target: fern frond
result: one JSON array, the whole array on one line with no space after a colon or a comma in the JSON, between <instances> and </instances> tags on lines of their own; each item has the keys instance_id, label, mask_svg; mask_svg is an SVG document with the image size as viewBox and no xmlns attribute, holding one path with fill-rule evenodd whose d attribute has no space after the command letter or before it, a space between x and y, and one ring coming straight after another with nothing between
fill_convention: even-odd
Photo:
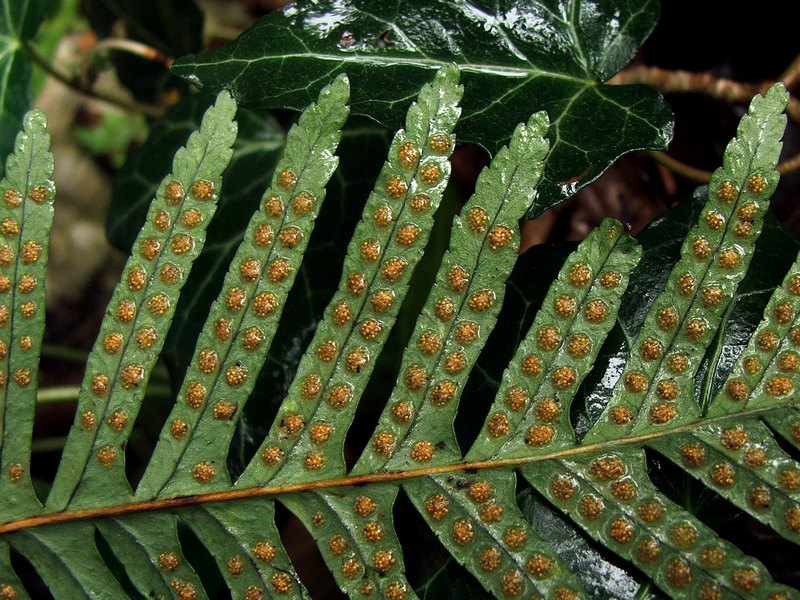
<instances>
[{"instance_id":1,"label":"fern frond","mask_svg":"<svg viewBox=\"0 0 800 600\"><path fill-rule=\"evenodd\" d=\"M438 71L433 83L424 85L418 98L408 111L405 129L396 134L390 147L388 160L378 176L375 189L368 199L349 246L339 287L327 309L306 354L302 358L295 377L268 436L235 485L249 486L317 478L322 474L332 476L345 473L343 446L348 427L375 363L393 325L408 288L410 277L422 254L430 233L433 215L441 200L450 172L448 158L454 147L452 132L460 113L458 105L462 93L457 67L444 67Z\"/></svg>"},{"instance_id":2,"label":"fern frond","mask_svg":"<svg viewBox=\"0 0 800 600\"><path fill-rule=\"evenodd\" d=\"M585 441L592 442L633 433L641 434L695 421L700 417L702 409L694 399L694 379L704 355L749 264L768 203L779 177L775 170L781 146L780 140L787 120L783 112L789 97L782 85L775 85L766 94L753 99L749 113L742 118L735 137L726 149L722 166L715 171L708 189L708 201L697 223L688 234L681 250L681 257L670 274L667 286L651 306L641 330L633 344L623 372L606 409L586 436Z\"/></svg>"},{"instance_id":3,"label":"fern frond","mask_svg":"<svg viewBox=\"0 0 800 600\"><path fill-rule=\"evenodd\" d=\"M136 498L145 499L224 488L230 485L226 464L229 443L246 402L255 384L256 375L264 363L289 291L293 283L325 195L325 187L338 163L335 153L348 112L349 82L342 76L321 91L317 104L306 109L288 135L283 155L276 168L272 184L263 194L259 209L252 217L227 274L219 298L214 302L200 335L189 367L178 395L179 401L172 410L154 452L160 460L151 462L137 489ZM198 469L207 471L206 476L198 477Z\"/></svg>"},{"instance_id":4,"label":"fern frond","mask_svg":"<svg viewBox=\"0 0 800 600\"><path fill-rule=\"evenodd\" d=\"M49 232L53 221L55 188L52 178L54 161L49 149L50 137L46 130L46 120L42 111L34 110L24 115L22 131L17 135L14 153L8 157L4 178L0 184L3 201L0 205L0 229L3 239L0 249L0 452L2 473L0 477L0 511L7 519L20 518L39 511L40 505L33 489L30 474L30 454L38 384L39 357L44 327L45 297L45 279L49 245Z\"/></svg>"},{"instance_id":5,"label":"fern frond","mask_svg":"<svg viewBox=\"0 0 800 600\"><path fill-rule=\"evenodd\" d=\"M764 420L768 426L780 435L782 439L796 448L800 449L800 408L795 406L791 406L778 410L769 413L764 416Z\"/></svg>"},{"instance_id":6,"label":"fern frond","mask_svg":"<svg viewBox=\"0 0 800 600\"><path fill-rule=\"evenodd\" d=\"M222 172L230 159L237 129L234 117L236 104L227 92L222 92L204 116L201 127L175 155L172 174L164 178L148 213L147 220L135 243L135 252L126 265L122 281L114 291L99 337L88 360L75 421L64 449L62 461L47 500L46 510L53 511L99 504L116 504L132 495L124 471L124 448L144 397L146 385L169 327L182 286L205 241L205 230L214 213L219 196Z\"/></svg>"},{"instance_id":7,"label":"fern frond","mask_svg":"<svg viewBox=\"0 0 800 600\"><path fill-rule=\"evenodd\" d=\"M11 541L14 549L24 555L31 563L49 589L58 590L58 594L66 598L89 598L98 600L109 597L124 598L125 594L120 584L111 573L98 552L95 543L95 530L90 521L66 524L54 525L45 529L36 529L13 534ZM14 594L21 588L13 587Z\"/></svg>"},{"instance_id":8,"label":"fern frond","mask_svg":"<svg viewBox=\"0 0 800 600\"><path fill-rule=\"evenodd\" d=\"M448 462L461 459L452 425L466 378L495 323L504 296L505 279L516 261L519 238L518 221L525 212L541 176L549 146L544 137L550 122L544 113L537 113L516 129L509 145L499 151L488 168L479 175L475 193L454 220L450 247L443 259L434 284L415 326L411 342L404 352L399 376L371 442L354 468L354 473L374 472L380 469L405 469L415 465Z\"/></svg>"},{"instance_id":9,"label":"fern frond","mask_svg":"<svg viewBox=\"0 0 800 600\"><path fill-rule=\"evenodd\" d=\"M622 224L608 218L602 225L591 233L567 260L556 281L550 288L528 334L518 348L503 376L499 391L479 436L466 456L468 460L523 456L574 446L575 439L570 420L570 406L575 392L592 367L603 341L614 324L622 296L627 288L630 273L639 262L641 250L634 240L622 232Z\"/></svg>"},{"instance_id":10,"label":"fern frond","mask_svg":"<svg viewBox=\"0 0 800 600\"><path fill-rule=\"evenodd\" d=\"M98 531L115 556L125 557L124 569L132 584L143 596L151 595L169 597L177 592L194 590L198 598L204 597L202 582L184 555L178 536L178 523L174 515L164 512L158 512L145 515L129 515L121 518L96 520L95 524ZM87 540L87 545L94 542L94 540Z\"/></svg>"},{"instance_id":11,"label":"fern frond","mask_svg":"<svg viewBox=\"0 0 800 600\"><path fill-rule=\"evenodd\" d=\"M784 278L782 285L775 289L764 311L764 317L757 327L746 347L736 362L727 380L708 408L706 415L711 418L740 413L757 412L761 409L772 408L789 403L798 383L797 372L800 368L800 355L797 350L800 334L800 255Z\"/></svg>"},{"instance_id":12,"label":"fern frond","mask_svg":"<svg viewBox=\"0 0 800 600\"><path fill-rule=\"evenodd\" d=\"M592 537L634 564L674 598L741 597L757 588L760 597L791 593L790 589L774 582L763 565L720 537L687 511L670 501L650 483L642 449L629 449L619 452L607 452L595 458L579 460L554 460L537 466L523 468L524 476L555 505L565 512Z\"/></svg>"},{"instance_id":13,"label":"fern frond","mask_svg":"<svg viewBox=\"0 0 800 600\"><path fill-rule=\"evenodd\" d=\"M766 568L660 491L646 464L649 452L659 452L701 483L793 542L800 539L800 467L783 441L800 448L800 412L795 399L800 369L800 257L773 294L757 329L712 402L695 396L698 373L749 265L776 176L786 94L780 85L754 100L711 183L708 203L688 236L666 286L649 308L606 409L582 440L573 430L574 402L615 322L642 251L617 221L606 220L567 258L500 381L494 400L471 398L462 411L479 411L484 425L463 457L453 426L467 379L496 323L519 244L518 221L534 199L548 151L546 114L535 113L479 177L475 194L454 219L450 241L402 359L397 380L369 442L349 474L344 457L346 435L420 260L448 179L462 89L454 66L441 69L411 106L348 247L341 280L263 443L238 481L232 482L226 464L232 435L264 362L332 174L350 92L346 78L334 80L292 128L282 157L212 306L173 408L135 495L124 473L124 452L183 282L201 248L236 132L234 101L222 93L161 184L89 360L77 414L51 494L42 510L28 477L37 349L43 325L24 304L42 305L46 230L52 213L52 165L41 115L29 116L2 186L7 206L1 208L0 297L0 369L3 373L0 498L0 598L27 598L13 552L20 554L57 597L174 597L184 600L213 596L216 575L237 599L308 598L275 524L275 499L297 516L313 537L338 586L352 598L414 599L393 510L401 490L448 553L495 596L576 600L590 595L552 537L531 522L516 501L517 476L595 541L637 567L653 583L673 598L797 598L796 592L774 581ZM200 542L219 572L206 574L186 545ZM29 238L38 244L37 260L26 262ZM721 365L710 364L711 380L723 376Z\"/></svg>"},{"instance_id":14,"label":"fern frond","mask_svg":"<svg viewBox=\"0 0 800 600\"><path fill-rule=\"evenodd\" d=\"M379 593L388 598L402 593L408 599L415 598L412 585L406 580L402 548L396 534L392 516L392 509L399 490L398 486L375 484L364 490L351 487L316 493L309 493L287 496L281 500L303 523L316 541L325 562L340 588L352 598L370 598Z\"/></svg>"},{"instance_id":15,"label":"fern frond","mask_svg":"<svg viewBox=\"0 0 800 600\"><path fill-rule=\"evenodd\" d=\"M621 224L608 220L592 233L567 260L556 281L550 288L529 332L503 376L499 392L480 435L467 454L467 460L491 459L499 455L523 456L575 444L567 415L572 396L593 363L601 342L612 325L631 270L638 261L641 252L635 242L622 232ZM518 507L507 499L514 497L515 480L513 471L499 469L485 473L424 478L404 485L406 493L449 551L499 597L511 590L533 589L544 596L574 593L582 587L551 546L532 530ZM483 549L476 555L475 547Z\"/></svg>"}]
</instances>

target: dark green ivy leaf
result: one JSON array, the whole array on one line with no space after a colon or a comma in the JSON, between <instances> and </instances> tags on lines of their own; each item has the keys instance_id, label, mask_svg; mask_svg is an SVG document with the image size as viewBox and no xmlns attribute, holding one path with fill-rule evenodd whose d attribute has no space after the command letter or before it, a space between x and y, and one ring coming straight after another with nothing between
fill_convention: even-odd
<instances>
[{"instance_id":1,"label":"dark green ivy leaf","mask_svg":"<svg viewBox=\"0 0 800 600\"><path fill-rule=\"evenodd\" d=\"M391 128L397 128L411 98L437 67L452 62L460 66L465 89L462 118L456 131L459 141L479 143L493 153L506 142L516 124L527 119L534 110L547 110L552 123L550 136L553 149L537 201L527 216L532 218L597 178L621 154L639 148L664 148L672 136L672 114L658 92L643 86L609 86L602 83L622 68L650 33L659 15L658 0L597 0L578 2L563 0L481 2L413 0L400 3L387 3L374 0L326 0L298 2L263 18L236 40L210 53L185 57L174 64L172 71L212 91L227 87L244 106L300 109L339 72L348 72L353 83L352 113L368 115Z\"/></svg>"},{"instance_id":2,"label":"dark green ivy leaf","mask_svg":"<svg viewBox=\"0 0 800 600\"><path fill-rule=\"evenodd\" d=\"M30 0L23 2L16 0L2 0L0 8L0 156L5 157L12 152L16 135L21 126L23 114L29 109L31 104L30 91L31 65L22 44L32 38L36 32L48 6L47 0ZM0 162L0 177L3 173L4 165Z\"/></svg>"}]
</instances>

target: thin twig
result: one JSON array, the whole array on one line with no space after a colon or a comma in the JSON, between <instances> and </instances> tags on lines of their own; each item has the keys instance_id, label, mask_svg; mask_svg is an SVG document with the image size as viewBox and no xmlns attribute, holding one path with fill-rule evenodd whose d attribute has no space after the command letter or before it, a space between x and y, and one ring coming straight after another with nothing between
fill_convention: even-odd
<instances>
[{"instance_id":1,"label":"thin twig","mask_svg":"<svg viewBox=\"0 0 800 600\"><path fill-rule=\"evenodd\" d=\"M780 76L780 80L782 80L788 89L793 88L800 80L800 55L798 55Z\"/></svg>"},{"instance_id":2,"label":"thin twig","mask_svg":"<svg viewBox=\"0 0 800 600\"><path fill-rule=\"evenodd\" d=\"M646 84L656 88L664 93L698 93L729 103L747 103L755 94L764 92L776 82L771 81L755 84L739 82L719 77L709 72L700 73L678 70L669 70L656 67L638 66L620 72L609 81L610 84ZM800 101L791 97L785 113L794 121L800 123ZM792 64L784 75L790 81L799 76L800 65Z\"/></svg>"},{"instance_id":3,"label":"thin twig","mask_svg":"<svg viewBox=\"0 0 800 600\"><path fill-rule=\"evenodd\" d=\"M669 70L656 67L638 66L620 72L608 82L615 85L631 84L646 84L656 88L663 93L697 93L706 95L712 98L730 103L747 103L756 94L765 92L774 82L765 82L757 84L743 83L720 77L708 72L698 73L679 70ZM653 158L674 172L694 181L708 184L712 174L707 171L688 165L662 152L649 152ZM788 88L795 84L800 78L800 56L798 56L780 77ZM779 164L777 170L783 174L800 169L800 153ZM786 109L787 116L800 124L800 101L791 96Z\"/></svg>"},{"instance_id":4,"label":"thin twig","mask_svg":"<svg viewBox=\"0 0 800 600\"><path fill-rule=\"evenodd\" d=\"M754 95L763 89L762 85L741 83L728 79L718 77L708 72L701 73L678 70L670 70L646 66L637 66L622 71L612 78L608 83L613 84L633 84L638 83L650 85L665 93L701 93L710 97L732 103L747 102Z\"/></svg>"},{"instance_id":5,"label":"thin twig","mask_svg":"<svg viewBox=\"0 0 800 600\"><path fill-rule=\"evenodd\" d=\"M159 63L168 68L176 60L172 57L164 54L152 47L137 41L126 39L110 38L102 40L95 45L90 56L109 50L113 50L120 51L135 55L150 61Z\"/></svg>"},{"instance_id":6,"label":"thin twig","mask_svg":"<svg viewBox=\"0 0 800 600\"><path fill-rule=\"evenodd\" d=\"M647 152L652 158L672 171L689 179L701 183L708 183L711 179L712 173L686 164L672 157L664 152L656 151Z\"/></svg>"},{"instance_id":7,"label":"thin twig","mask_svg":"<svg viewBox=\"0 0 800 600\"><path fill-rule=\"evenodd\" d=\"M800 169L800 153L787 160L782 162L777 166L777 170L782 174L786 174L787 173L795 170Z\"/></svg>"},{"instance_id":8,"label":"thin twig","mask_svg":"<svg viewBox=\"0 0 800 600\"><path fill-rule=\"evenodd\" d=\"M141 112L148 116L156 118L162 116L164 109L153 105L136 102L109 95L82 85L80 81L61 72L56 69L43 57L38 53L32 43L26 42L24 46L32 61L45 71L48 74L68 87L84 95L107 102L128 111L134 111Z\"/></svg>"},{"instance_id":9,"label":"thin twig","mask_svg":"<svg viewBox=\"0 0 800 600\"><path fill-rule=\"evenodd\" d=\"M54 386L39 389L37 393L37 404L53 403L77 400L80 392L80 386Z\"/></svg>"}]
</instances>

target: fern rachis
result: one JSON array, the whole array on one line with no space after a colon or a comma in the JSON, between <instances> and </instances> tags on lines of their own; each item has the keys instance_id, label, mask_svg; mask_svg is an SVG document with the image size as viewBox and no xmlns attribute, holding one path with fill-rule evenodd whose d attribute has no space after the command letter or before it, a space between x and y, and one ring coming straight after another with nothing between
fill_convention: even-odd
<instances>
[{"instance_id":1,"label":"fern rachis","mask_svg":"<svg viewBox=\"0 0 800 600\"><path fill-rule=\"evenodd\" d=\"M51 165L41 116L31 116L6 169L3 233L8 243L0 253L11 296L6 312L4 409L0 595L26 596L8 558L9 546L27 558L57 597L141 595L203 597L203 583L183 551L178 527L189 527L210 552L234 597L306 596L274 524L274 497L296 514L314 537L339 586L353 597L413 598L391 512L400 488L450 553L498 597L578 598L585 594L580 580L513 502L517 474L592 537L635 565L673 597L795 597L796 592L772 581L765 569L660 492L647 475L643 446L654 449L792 541L800 531L800 471L760 419L783 412L796 420L799 267L796 262L767 308L764 319L718 395L705 407L693 400L697 369L748 265L776 177L786 93L778 87L755 99L709 188L709 203L686 241L666 289L651 307L606 409L580 442L571 428L570 405L612 326L641 249L616 221L606 221L570 255L505 373L480 433L463 458L452 426L467 379L497 317L519 240L517 221L527 210L547 157L547 117L539 112L521 126L479 179L476 193L454 221L450 246L404 353L394 390L361 457L348 474L343 455L345 435L402 302L446 185L461 92L455 68L444 68L420 93L396 139L351 241L340 283L264 442L240 478L232 483L224 466L230 439L263 361L337 160L334 154L347 113L348 83L343 77L333 81L293 127L269 189L265 191L195 348L194 356L146 473L134 492L124 477L124 454L156 353L166 334L182 283L200 249L235 133L235 103L223 92L160 186L88 363L81 399L61 468L43 507L34 496L28 473L37 356L24 348L42 335L31 284L44 276L25 271L30 241L46 239L47 217L18 211L49 209ZM94 545L97 534L121 561L127 580L113 573Z\"/></svg>"}]
</instances>

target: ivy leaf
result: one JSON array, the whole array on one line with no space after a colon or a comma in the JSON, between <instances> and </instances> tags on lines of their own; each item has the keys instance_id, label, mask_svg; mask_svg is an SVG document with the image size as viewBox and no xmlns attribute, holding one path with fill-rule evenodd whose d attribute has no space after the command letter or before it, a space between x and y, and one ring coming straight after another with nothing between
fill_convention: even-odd
<instances>
[{"instance_id":1,"label":"ivy leaf","mask_svg":"<svg viewBox=\"0 0 800 600\"><path fill-rule=\"evenodd\" d=\"M392 128L399 126L407 101L438 66L452 62L459 64L465 89L463 115L456 132L460 141L478 143L493 153L506 143L515 124L528 118L532 108L547 110L552 122L550 137L553 149L537 200L527 215L532 218L597 178L621 154L639 148L664 148L672 136L672 117L658 92L643 86L609 86L602 83L623 67L651 31L660 12L657 0L622 3L599 0L580 2L553 0L532 4L518 0L506 0L497 4L418 0L395 4L366 0L299 2L263 18L236 40L210 53L185 57L174 64L173 71L202 87L213 89L228 88L244 106L300 108L309 102L325 80L344 70L353 78L353 113L367 115Z\"/></svg>"},{"instance_id":2,"label":"ivy leaf","mask_svg":"<svg viewBox=\"0 0 800 600\"><path fill-rule=\"evenodd\" d=\"M35 34L47 8L47 0L32 0L25 2L14 0L2 0L0 13L0 156L7 156L13 150L15 137L22 121L23 114L30 108L30 93L31 65L23 48L23 42L31 39ZM3 166L0 162L0 175L3 175Z\"/></svg>"}]
</instances>

